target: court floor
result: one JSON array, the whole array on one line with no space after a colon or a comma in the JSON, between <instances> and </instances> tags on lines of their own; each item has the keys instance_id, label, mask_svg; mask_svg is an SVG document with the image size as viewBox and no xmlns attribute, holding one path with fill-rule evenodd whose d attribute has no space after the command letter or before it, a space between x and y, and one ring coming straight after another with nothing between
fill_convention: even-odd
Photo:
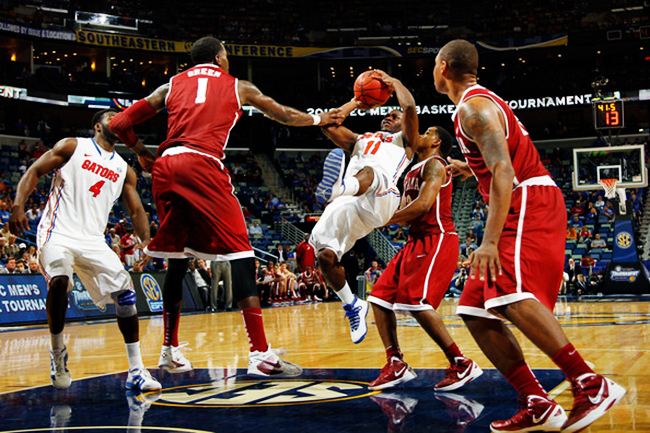
<instances>
[{"instance_id":1,"label":"court floor","mask_svg":"<svg viewBox=\"0 0 650 433\"><path fill-rule=\"evenodd\" d=\"M115 321L68 323L65 336L73 382L69 390L54 390L49 381L49 335L46 326L0 329L0 352L4 361L0 376L0 431L95 431L262 432L266 431L301 432L480 432L489 431L489 422L510 417L517 409L516 393L483 356L460 320L453 315L455 300L445 300L439 310L461 350L484 368L485 374L467 386L451 393L434 392L431 386L443 377L447 363L443 354L412 319L400 319L398 332L406 361L417 371L418 378L399 389L372 392L366 385L376 378L386 358L370 312L368 317L369 333L359 346L350 341L348 327L339 303L315 304L264 309L267 337L274 348L287 348L286 359L304 366L303 376L292 379L259 379L246 375L248 344L239 312L183 315L179 338L187 343L185 354L196 366L193 372L173 375L156 369L162 333L161 317L141 318L141 338L144 361L164 387L161 394L138 394L124 390L127 366L123 343ZM629 390L624 399L586 432L650 432L650 298L597 298L580 302L557 302L556 313L570 339L597 371L614 379ZM567 383L551 361L515 330L529 363L546 389L568 410L573 400Z\"/></svg>"}]
</instances>

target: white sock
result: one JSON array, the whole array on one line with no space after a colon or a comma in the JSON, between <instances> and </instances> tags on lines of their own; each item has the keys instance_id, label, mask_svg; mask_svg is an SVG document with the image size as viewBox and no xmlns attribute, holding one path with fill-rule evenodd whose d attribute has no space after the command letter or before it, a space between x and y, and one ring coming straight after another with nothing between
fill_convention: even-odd
<instances>
[{"instance_id":1,"label":"white sock","mask_svg":"<svg viewBox=\"0 0 650 433\"><path fill-rule=\"evenodd\" d=\"M345 284L340 290L334 292L336 292L336 293L342 301L342 302L346 304L350 304L353 303L356 297L355 296L352 292L347 282L347 280Z\"/></svg>"},{"instance_id":2,"label":"white sock","mask_svg":"<svg viewBox=\"0 0 650 433\"><path fill-rule=\"evenodd\" d=\"M51 343L52 351L54 352L58 352L62 351L65 347L63 339L63 332L62 332L58 334L50 334L51 338Z\"/></svg>"},{"instance_id":3,"label":"white sock","mask_svg":"<svg viewBox=\"0 0 650 433\"><path fill-rule=\"evenodd\" d=\"M358 192L360 187L358 179L353 176L352 177L344 178L342 181L340 188L340 194L338 195L345 196L354 196Z\"/></svg>"},{"instance_id":4,"label":"white sock","mask_svg":"<svg viewBox=\"0 0 650 433\"><path fill-rule=\"evenodd\" d=\"M137 367L144 368L143 359L142 361L140 346L140 342L139 341L132 343L125 343L127 355L129 366L129 371Z\"/></svg>"}]
</instances>

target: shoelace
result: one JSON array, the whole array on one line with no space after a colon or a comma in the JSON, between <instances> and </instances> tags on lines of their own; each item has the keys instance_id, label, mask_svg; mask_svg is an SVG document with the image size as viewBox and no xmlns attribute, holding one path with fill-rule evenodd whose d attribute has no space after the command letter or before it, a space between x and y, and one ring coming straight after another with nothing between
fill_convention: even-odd
<instances>
[{"instance_id":1,"label":"shoelace","mask_svg":"<svg viewBox=\"0 0 650 433\"><path fill-rule=\"evenodd\" d=\"M178 346L174 347L172 345L173 349L173 350L178 351L181 349L188 351L191 351L194 350L186 346L189 346L189 342L187 341L182 341L184 342L180 342Z\"/></svg>"},{"instance_id":2,"label":"shoelace","mask_svg":"<svg viewBox=\"0 0 650 433\"><path fill-rule=\"evenodd\" d=\"M358 307L351 308L350 310L346 310L346 318L347 316L350 322L351 328L351 329L355 331L358 329L360 322L360 317L359 313L362 307L360 306L356 306Z\"/></svg>"},{"instance_id":3,"label":"shoelace","mask_svg":"<svg viewBox=\"0 0 650 433\"><path fill-rule=\"evenodd\" d=\"M56 353L52 352L52 359L54 366L55 371L58 373L63 373L67 372L67 367L65 364L65 356L63 351L62 351L58 353Z\"/></svg>"}]
</instances>

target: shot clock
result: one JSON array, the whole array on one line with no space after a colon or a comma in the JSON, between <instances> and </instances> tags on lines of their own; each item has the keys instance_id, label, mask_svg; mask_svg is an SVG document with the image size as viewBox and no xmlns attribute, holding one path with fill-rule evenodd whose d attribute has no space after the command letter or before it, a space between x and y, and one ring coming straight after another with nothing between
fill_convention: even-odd
<instances>
[{"instance_id":1,"label":"shot clock","mask_svg":"<svg viewBox=\"0 0 650 433\"><path fill-rule=\"evenodd\" d=\"M593 101L594 120L596 129L615 129L624 128L624 101L619 99L617 100L605 100Z\"/></svg>"}]
</instances>

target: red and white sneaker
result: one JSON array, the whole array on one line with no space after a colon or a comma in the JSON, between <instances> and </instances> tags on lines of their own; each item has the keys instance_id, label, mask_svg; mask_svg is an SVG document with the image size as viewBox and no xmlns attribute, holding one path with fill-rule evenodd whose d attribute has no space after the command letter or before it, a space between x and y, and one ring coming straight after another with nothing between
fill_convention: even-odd
<instances>
[{"instance_id":1,"label":"red and white sneaker","mask_svg":"<svg viewBox=\"0 0 650 433\"><path fill-rule=\"evenodd\" d=\"M599 418L614 405L621 400L626 393L626 389L619 385L615 382L603 376L595 374L585 374L572 381L572 391L574 398L574 403L568 420L563 427L563 432L577 432L589 426Z\"/></svg>"},{"instance_id":2,"label":"red and white sneaker","mask_svg":"<svg viewBox=\"0 0 650 433\"><path fill-rule=\"evenodd\" d=\"M393 387L410 381L417 377L416 373L412 369L411 367L402 360L396 357L392 357L382 369L379 377L369 384L369 390L378 390Z\"/></svg>"},{"instance_id":3,"label":"red and white sneaker","mask_svg":"<svg viewBox=\"0 0 650 433\"><path fill-rule=\"evenodd\" d=\"M445 370L446 375L444 379L434 386L434 391L452 391L457 389L472 381L482 375L483 373L482 369L476 363L470 359L462 357L457 357L453 360L456 361Z\"/></svg>"},{"instance_id":4,"label":"red and white sneaker","mask_svg":"<svg viewBox=\"0 0 650 433\"><path fill-rule=\"evenodd\" d=\"M510 420L496 421L491 423L490 428L493 433L507 433L537 431L560 431L567 419L567 415L562 407L554 401L540 396L530 395L520 397L520 410Z\"/></svg>"}]
</instances>

